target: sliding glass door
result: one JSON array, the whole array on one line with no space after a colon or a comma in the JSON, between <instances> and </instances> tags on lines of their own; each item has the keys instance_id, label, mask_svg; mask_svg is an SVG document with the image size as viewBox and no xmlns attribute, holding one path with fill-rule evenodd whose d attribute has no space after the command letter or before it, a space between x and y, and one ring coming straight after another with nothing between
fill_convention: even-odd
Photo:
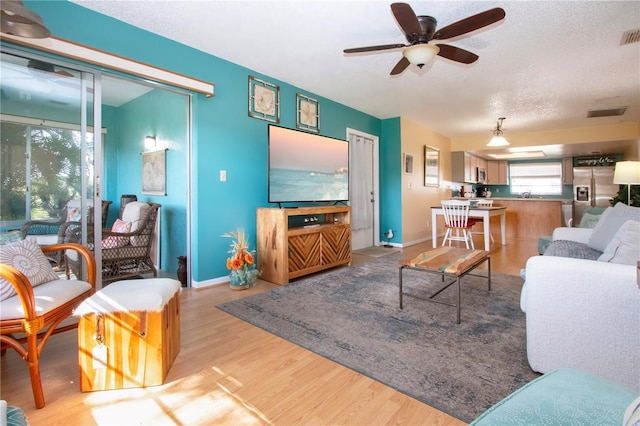
<instances>
[{"instance_id":1,"label":"sliding glass door","mask_svg":"<svg viewBox=\"0 0 640 426\"><path fill-rule=\"evenodd\" d=\"M95 78L93 74L61 66L41 58L27 57L17 53L2 52L0 76L1 110L0 120L1 132L0 148L2 156L0 163L0 231L19 229L41 244L63 242L65 235L58 232L61 228L74 226L79 227L80 242L86 245L89 231L95 232L99 242L102 220L102 204L99 197L100 168L101 148L94 140L101 140L99 123L94 127L97 115L94 94ZM64 262L61 254L56 260L61 269ZM100 247L93 248L98 261L100 257Z\"/></svg>"}]
</instances>

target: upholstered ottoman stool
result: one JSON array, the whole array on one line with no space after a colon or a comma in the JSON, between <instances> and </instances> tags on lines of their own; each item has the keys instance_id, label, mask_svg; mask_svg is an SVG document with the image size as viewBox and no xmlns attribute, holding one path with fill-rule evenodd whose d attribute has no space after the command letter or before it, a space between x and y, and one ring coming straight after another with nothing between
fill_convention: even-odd
<instances>
[{"instance_id":1,"label":"upholstered ottoman stool","mask_svg":"<svg viewBox=\"0 0 640 426\"><path fill-rule=\"evenodd\" d=\"M78 338L81 391L91 391L143 387L162 384L180 349L180 311L179 292L182 285L177 280L162 278L121 281L112 283L84 301L73 313L79 318L78 327Z\"/></svg>"}]
</instances>

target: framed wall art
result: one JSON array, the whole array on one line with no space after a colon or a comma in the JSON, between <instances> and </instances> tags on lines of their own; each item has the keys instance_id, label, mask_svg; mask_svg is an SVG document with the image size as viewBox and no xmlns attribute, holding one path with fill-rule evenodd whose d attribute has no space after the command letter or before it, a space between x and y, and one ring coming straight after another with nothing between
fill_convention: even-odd
<instances>
[{"instance_id":1,"label":"framed wall art","mask_svg":"<svg viewBox=\"0 0 640 426\"><path fill-rule=\"evenodd\" d=\"M260 119L276 123L280 122L280 90L279 86L262 80L249 75L249 116Z\"/></svg>"},{"instance_id":2,"label":"framed wall art","mask_svg":"<svg viewBox=\"0 0 640 426\"><path fill-rule=\"evenodd\" d=\"M320 130L319 125L320 114L319 107L319 101L301 94L296 94L296 104L297 116L296 125L299 129L317 132Z\"/></svg>"},{"instance_id":3,"label":"framed wall art","mask_svg":"<svg viewBox=\"0 0 640 426\"><path fill-rule=\"evenodd\" d=\"M439 186L439 149L425 145L424 148L424 186Z\"/></svg>"},{"instance_id":4,"label":"framed wall art","mask_svg":"<svg viewBox=\"0 0 640 426\"><path fill-rule=\"evenodd\" d=\"M405 153L404 156L404 173L407 174L413 174L413 155L411 154Z\"/></svg>"},{"instance_id":5,"label":"framed wall art","mask_svg":"<svg viewBox=\"0 0 640 426\"><path fill-rule=\"evenodd\" d=\"M157 195L166 196L166 149L141 153L142 159L142 194L149 195Z\"/></svg>"}]
</instances>

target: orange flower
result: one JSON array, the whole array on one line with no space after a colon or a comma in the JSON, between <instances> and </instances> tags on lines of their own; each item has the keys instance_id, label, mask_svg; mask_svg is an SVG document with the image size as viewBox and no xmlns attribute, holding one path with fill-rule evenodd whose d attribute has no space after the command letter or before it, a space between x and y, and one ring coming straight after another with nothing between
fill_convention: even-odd
<instances>
[{"instance_id":1,"label":"orange flower","mask_svg":"<svg viewBox=\"0 0 640 426\"><path fill-rule=\"evenodd\" d=\"M243 266L243 262L242 259L234 258L232 261L232 269L239 269Z\"/></svg>"},{"instance_id":2,"label":"orange flower","mask_svg":"<svg viewBox=\"0 0 640 426\"><path fill-rule=\"evenodd\" d=\"M248 263L249 264L253 264L254 262L254 258L252 254L248 252L244 254L244 261Z\"/></svg>"},{"instance_id":3,"label":"orange flower","mask_svg":"<svg viewBox=\"0 0 640 426\"><path fill-rule=\"evenodd\" d=\"M226 262L226 265L227 269L232 269L232 259L230 258L228 258Z\"/></svg>"}]
</instances>

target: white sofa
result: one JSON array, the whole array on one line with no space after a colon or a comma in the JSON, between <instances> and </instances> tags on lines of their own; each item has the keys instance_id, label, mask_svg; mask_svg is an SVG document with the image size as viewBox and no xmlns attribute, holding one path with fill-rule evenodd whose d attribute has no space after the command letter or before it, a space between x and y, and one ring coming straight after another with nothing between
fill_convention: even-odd
<instances>
[{"instance_id":1,"label":"white sofa","mask_svg":"<svg viewBox=\"0 0 640 426\"><path fill-rule=\"evenodd\" d=\"M640 287L636 264L620 264L591 260L543 255L530 258L526 265L526 279L521 296L521 308L526 314L526 325L527 355L530 366L534 371L546 373L559 368L579 368L640 391ZM554 240L562 239L588 244L595 229L581 228L558 228L554 233Z\"/></svg>"}]
</instances>

